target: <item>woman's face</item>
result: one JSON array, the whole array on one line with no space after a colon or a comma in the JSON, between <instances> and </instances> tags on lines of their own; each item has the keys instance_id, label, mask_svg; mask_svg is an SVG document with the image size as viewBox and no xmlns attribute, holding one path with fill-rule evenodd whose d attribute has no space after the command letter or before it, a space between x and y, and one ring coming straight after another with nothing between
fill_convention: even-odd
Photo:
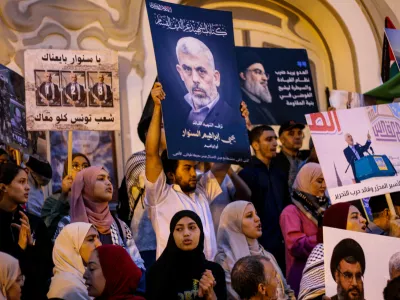
<instances>
[{"instance_id":1,"label":"woman's face","mask_svg":"<svg viewBox=\"0 0 400 300\"><path fill-rule=\"evenodd\" d=\"M193 250L198 246L201 232L198 226L195 221L188 217L184 217L179 220L175 227L173 234L174 239L176 244L178 248L184 251L189 251Z\"/></svg>"},{"instance_id":2,"label":"woman's face","mask_svg":"<svg viewBox=\"0 0 400 300\"><path fill-rule=\"evenodd\" d=\"M351 205L349 208L347 223L346 229L348 230L360 232L365 232L366 230L366 220L355 206Z\"/></svg>"},{"instance_id":3,"label":"woman's face","mask_svg":"<svg viewBox=\"0 0 400 300\"><path fill-rule=\"evenodd\" d=\"M254 207L252 204L248 204L244 212L242 220L242 231L245 236L250 239L256 239L262 236L262 228L260 220Z\"/></svg>"},{"instance_id":4,"label":"woman's face","mask_svg":"<svg viewBox=\"0 0 400 300\"><path fill-rule=\"evenodd\" d=\"M96 181L94 187L94 199L92 199L96 202L108 202L112 200L113 192L113 188L112 183L111 183L109 174L104 170L101 170L99 174L97 176Z\"/></svg>"},{"instance_id":5,"label":"woman's face","mask_svg":"<svg viewBox=\"0 0 400 300\"><path fill-rule=\"evenodd\" d=\"M73 180L74 180L77 174L77 173L86 168L89 167L89 163L88 162L85 158L81 156L78 156L74 158L72 162L72 170L71 175Z\"/></svg>"},{"instance_id":6,"label":"woman's face","mask_svg":"<svg viewBox=\"0 0 400 300\"><path fill-rule=\"evenodd\" d=\"M27 173L23 170L19 170L18 174L17 175L9 185L4 185L5 189L5 193L7 193L9 199L13 202L19 204L24 204L27 202L28 198L29 191L30 189L28 181L28 177Z\"/></svg>"},{"instance_id":7,"label":"woman's face","mask_svg":"<svg viewBox=\"0 0 400 300\"><path fill-rule=\"evenodd\" d=\"M19 268L18 273L19 274L16 280L6 292L6 296L8 300L20 300L21 298L21 288L23 287L24 283L24 277L22 274L20 269Z\"/></svg>"},{"instance_id":8,"label":"woman's face","mask_svg":"<svg viewBox=\"0 0 400 300\"><path fill-rule=\"evenodd\" d=\"M315 180L310 183L311 194L317 197L321 197L325 195L326 186L325 181L323 176L321 175Z\"/></svg>"},{"instance_id":9,"label":"woman's face","mask_svg":"<svg viewBox=\"0 0 400 300\"><path fill-rule=\"evenodd\" d=\"M105 289L106 281L105 277L104 277L99 259L97 251L93 251L90 257L88 262L88 266L84 274L85 284L87 287L89 296L94 297L100 297Z\"/></svg>"},{"instance_id":10,"label":"woman's face","mask_svg":"<svg viewBox=\"0 0 400 300\"><path fill-rule=\"evenodd\" d=\"M93 251L98 247L102 245L100 241L98 233L96 229L92 226L88 232L79 250L79 252L85 265L87 265L89 261L89 259Z\"/></svg>"}]
</instances>

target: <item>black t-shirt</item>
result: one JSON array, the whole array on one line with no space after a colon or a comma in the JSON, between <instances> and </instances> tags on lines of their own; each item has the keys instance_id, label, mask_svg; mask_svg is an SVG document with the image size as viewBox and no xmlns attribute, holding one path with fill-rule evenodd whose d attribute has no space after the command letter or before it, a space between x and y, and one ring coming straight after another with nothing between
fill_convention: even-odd
<instances>
[{"instance_id":1,"label":"black t-shirt","mask_svg":"<svg viewBox=\"0 0 400 300\"><path fill-rule=\"evenodd\" d=\"M206 261L206 269L210 270L215 278L216 284L214 288L214 291L216 295L218 300L222 300L227 299L226 283L224 271L220 265L214 262ZM187 278L189 279L179 282L179 288L180 292L178 294L176 299L182 300L186 300L203 299L198 297L199 284L200 278Z\"/></svg>"}]
</instances>

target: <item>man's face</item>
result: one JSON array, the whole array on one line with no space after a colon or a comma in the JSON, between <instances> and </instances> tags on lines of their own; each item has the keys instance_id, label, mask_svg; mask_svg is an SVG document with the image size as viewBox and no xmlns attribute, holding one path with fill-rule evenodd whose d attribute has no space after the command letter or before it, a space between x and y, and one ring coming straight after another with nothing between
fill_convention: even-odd
<instances>
[{"instance_id":1,"label":"man's face","mask_svg":"<svg viewBox=\"0 0 400 300\"><path fill-rule=\"evenodd\" d=\"M271 159L276 156L276 151L278 143L277 142L277 137L274 131L269 130L265 130L260 137L258 142L253 142L252 147L253 145L253 149L257 152L255 153L258 154L263 158L267 159Z\"/></svg>"},{"instance_id":2,"label":"man's face","mask_svg":"<svg viewBox=\"0 0 400 300\"><path fill-rule=\"evenodd\" d=\"M179 64L176 66L181 78L192 98L194 106L197 109L208 105L217 97L218 93L217 88L220 84L220 73L212 67L206 54L193 55L180 53L178 57Z\"/></svg>"},{"instance_id":3,"label":"man's face","mask_svg":"<svg viewBox=\"0 0 400 300\"><path fill-rule=\"evenodd\" d=\"M77 75L76 74L72 74L71 77L71 81L75 83L76 81L77 83Z\"/></svg>"},{"instance_id":4,"label":"man's face","mask_svg":"<svg viewBox=\"0 0 400 300\"><path fill-rule=\"evenodd\" d=\"M363 279L362 275L361 266L359 262L352 264L348 263L344 260L342 260L339 265L335 273L335 280L337 284L337 292L339 300L364 300Z\"/></svg>"},{"instance_id":5,"label":"man's face","mask_svg":"<svg viewBox=\"0 0 400 300\"><path fill-rule=\"evenodd\" d=\"M265 279L265 284L266 282L265 289L265 294L264 292L261 299L276 300L278 296L278 289L277 291L278 283L278 276L276 271L271 262L270 262L263 260Z\"/></svg>"},{"instance_id":6,"label":"man's face","mask_svg":"<svg viewBox=\"0 0 400 300\"><path fill-rule=\"evenodd\" d=\"M285 131L281 134L280 138L283 148L285 148L292 151L297 151L301 148L303 143L304 135L302 130L298 128L293 128L293 129L286 131Z\"/></svg>"},{"instance_id":7,"label":"man's face","mask_svg":"<svg viewBox=\"0 0 400 300\"><path fill-rule=\"evenodd\" d=\"M178 166L175 172L174 177L174 184L176 184L180 186L183 192L188 193L193 192L196 188L197 183L196 168L198 163L194 161L183 160L179 160L178 162Z\"/></svg>"},{"instance_id":8,"label":"man's face","mask_svg":"<svg viewBox=\"0 0 400 300\"><path fill-rule=\"evenodd\" d=\"M346 141L348 144L348 145L352 146L354 144L353 137L349 134L347 135L346 136Z\"/></svg>"},{"instance_id":9,"label":"man's face","mask_svg":"<svg viewBox=\"0 0 400 300\"><path fill-rule=\"evenodd\" d=\"M104 81L104 76L103 75L99 75L98 77L98 81L101 83L105 82Z\"/></svg>"},{"instance_id":10,"label":"man's face","mask_svg":"<svg viewBox=\"0 0 400 300\"><path fill-rule=\"evenodd\" d=\"M243 81L243 86L248 92L252 94L258 98L262 101L267 103L271 102L272 98L271 94L268 87L268 77L266 73L263 65L259 63L256 63L249 66L245 72L240 73L240 76Z\"/></svg>"},{"instance_id":11,"label":"man's face","mask_svg":"<svg viewBox=\"0 0 400 300\"><path fill-rule=\"evenodd\" d=\"M52 77L50 73L46 73L45 76L45 81L50 83L51 81L52 83Z\"/></svg>"}]
</instances>

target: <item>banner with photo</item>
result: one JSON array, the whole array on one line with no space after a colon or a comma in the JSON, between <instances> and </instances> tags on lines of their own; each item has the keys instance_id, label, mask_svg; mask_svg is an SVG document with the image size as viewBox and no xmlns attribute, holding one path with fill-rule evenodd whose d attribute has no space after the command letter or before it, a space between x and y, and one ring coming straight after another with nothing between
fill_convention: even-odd
<instances>
[{"instance_id":1,"label":"banner with photo","mask_svg":"<svg viewBox=\"0 0 400 300\"><path fill-rule=\"evenodd\" d=\"M162 103L163 117L167 141L168 154L170 159L183 159L203 161L226 162L238 163L248 161L250 157L249 144L246 126L240 111L241 95L237 72L233 33L232 12L209 10L157 1L146 1L158 71L158 77L166 94L166 98Z\"/></svg>"},{"instance_id":2,"label":"banner with photo","mask_svg":"<svg viewBox=\"0 0 400 300\"><path fill-rule=\"evenodd\" d=\"M118 64L118 56L116 52L103 50L95 51L43 49L25 50L26 123L28 131L49 130L98 130L111 131L120 130L120 110Z\"/></svg>"},{"instance_id":3,"label":"banner with photo","mask_svg":"<svg viewBox=\"0 0 400 300\"><path fill-rule=\"evenodd\" d=\"M292 120L296 122L305 124L305 120L304 115L319 111L315 94L307 52L303 49L258 48L242 47L236 47L236 53L243 100L245 101L249 110L252 124L258 124L279 125Z\"/></svg>"},{"instance_id":4,"label":"banner with photo","mask_svg":"<svg viewBox=\"0 0 400 300\"><path fill-rule=\"evenodd\" d=\"M84 131L73 132L73 144L72 153L81 153L87 156L90 161L91 165L100 166L104 166L109 173L115 190L117 188L118 182L116 167L114 162L115 152L115 144L113 136L114 132ZM54 192L61 189L62 176L64 168L64 164L67 159L67 152L68 136L67 132L50 132L51 156L51 163L53 170L53 180L52 187Z\"/></svg>"},{"instance_id":5,"label":"banner with photo","mask_svg":"<svg viewBox=\"0 0 400 300\"><path fill-rule=\"evenodd\" d=\"M24 78L10 69L0 64L0 137L2 142L15 148L22 150L24 149L28 150L29 143L25 119L25 101L24 82Z\"/></svg>"},{"instance_id":6,"label":"banner with photo","mask_svg":"<svg viewBox=\"0 0 400 300\"><path fill-rule=\"evenodd\" d=\"M305 115L322 169L332 203L342 202L356 199L360 199L378 195L400 191L400 178L397 174L400 170L400 103L394 103L374 106L317 113Z\"/></svg>"},{"instance_id":7,"label":"banner with photo","mask_svg":"<svg viewBox=\"0 0 400 300\"><path fill-rule=\"evenodd\" d=\"M389 263L392 257L395 262L394 266L398 268L398 261L400 258L400 239L397 238L326 227L323 228L324 244L325 294L332 299L365 299L384 300L384 290L392 279ZM339 298L333 297L341 294Z\"/></svg>"}]
</instances>

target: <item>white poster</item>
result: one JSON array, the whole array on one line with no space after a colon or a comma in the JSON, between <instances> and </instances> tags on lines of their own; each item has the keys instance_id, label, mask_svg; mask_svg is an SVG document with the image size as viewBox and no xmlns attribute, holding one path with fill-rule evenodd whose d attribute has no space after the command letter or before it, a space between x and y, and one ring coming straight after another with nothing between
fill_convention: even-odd
<instances>
[{"instance_id":1,"label":"white poster","mask_svg":"<svg viewBox=\"0 0 400 300\"><path fill-rule=\"evenodd\" d=\"M52 49L25 50L25 80L27 129L31 131L46 130L94 130L111 131L120 130L120 109L118 67L118 54L113 51L58 50Z\"/></svg>"},{"instance_id":2,"label":"white poster","mask_svg":"<svg viewBox=\"0 0 400 300\"><path fill-rule=\"evenodd\" d=\"M382 105L317 113L305 115L322 169L332 203L354 200L392 192L400 191L400 178L397 173L400 169L400 103Z\"/></svg>"},{"instance_id":3,"label":"white poster","mask_svg":"<svg viewBox=\"0 0 400 300\"><path fill-rule=\"evenodd\" d=\"M400 239L396 238L383 236L325 227L323 228L324 242L324 255L326 295L332 299L337 295L344 295L341 299L368 300L383 300L383 292L390 278L389 265L389 261L394 254L400 251ZM351 295L347 299L346 295Z\"/></svg>"}]
</instances>

